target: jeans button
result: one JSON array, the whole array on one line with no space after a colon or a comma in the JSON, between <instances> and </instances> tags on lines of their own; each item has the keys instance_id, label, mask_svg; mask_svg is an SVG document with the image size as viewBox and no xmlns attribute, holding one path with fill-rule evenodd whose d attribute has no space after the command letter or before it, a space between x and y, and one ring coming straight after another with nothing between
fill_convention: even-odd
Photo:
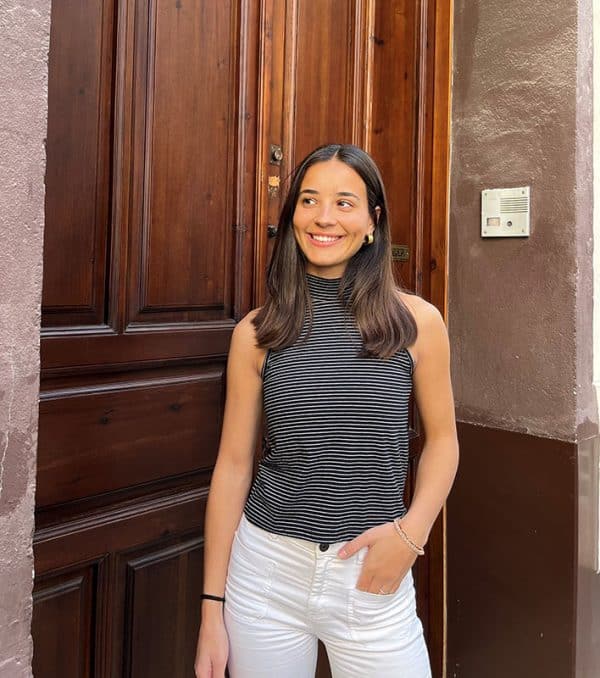
<instances>
[{"instance_id":1,"label":"jeans button","mask_svg":"<svg viewBox=\"0 0 600 678\"><path fill-rule=\"evenodd\" d=\"M319 545L319 549L323 552L327 551L329 547L329 544L325 543L320 543Z\"/></svg>"}]
</instances>

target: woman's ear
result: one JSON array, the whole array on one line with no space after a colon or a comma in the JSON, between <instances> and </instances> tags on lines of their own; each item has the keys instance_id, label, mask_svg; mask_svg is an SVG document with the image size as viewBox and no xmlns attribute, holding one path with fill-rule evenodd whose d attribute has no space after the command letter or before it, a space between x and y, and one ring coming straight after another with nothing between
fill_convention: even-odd
<instances>
[{"instance_id":1,"label":"woman's ear","mask_svg":"<svg viewBox=\"0 0 600 678\"><path fill-rule=\"evenodd\" d=\"M374 212L375 210L376 220L376 225L378 224L381 212L381 208L378 206L376 206Z\"/></svg>"}]
</instances>

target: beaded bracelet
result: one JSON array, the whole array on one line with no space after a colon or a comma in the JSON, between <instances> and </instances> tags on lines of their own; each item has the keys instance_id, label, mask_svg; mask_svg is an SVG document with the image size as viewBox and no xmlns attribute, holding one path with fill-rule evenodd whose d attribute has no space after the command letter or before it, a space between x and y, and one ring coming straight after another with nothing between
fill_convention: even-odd
<instances>
[{"instance_id":1,"label":"beaded bracelet","mask_svg":"<svg viewBox=\"0 0 600 678\"><path fill-rule=\"evenodd\" d=\"M225 597L221 597L203 593L200 597L202 601L202 599L208 599L222 602L223 604L225 601Z\"/></svg>"},{"instance_id":2,"label":"beaded bracelet","mask_svg":"<svg viewBox=\"0 0 600 678\"><path fill-rule=\"evenodd\" d=\"M425 554L424 549L415 544L406 533L402 527L400 523L400 518L396 518L393 522L395 529L398 534L414 553L421 556Z\"/></svg>"}]
</instances>

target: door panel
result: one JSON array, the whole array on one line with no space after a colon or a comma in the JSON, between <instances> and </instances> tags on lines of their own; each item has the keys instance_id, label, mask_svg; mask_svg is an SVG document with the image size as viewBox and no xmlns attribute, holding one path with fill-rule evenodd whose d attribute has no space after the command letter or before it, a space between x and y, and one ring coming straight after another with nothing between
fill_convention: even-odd
<instances>
[{"instance_id":1,"label":"door panel","mask_svg":"<svg viewBox=\"0 0 600 678\"><path fill-rule=\"evenodd\" d=\"M70 519L62 519L37 529L34 541L36 564L33 622L35 652L34 667L36 678L55 678L62 675L64 666L76 676L119 676L143 675L148 657L162 664L183 648L183 657L173 661L180 671L161 675L189 676L193 660L192 638L197 632L199 620L198 598L202 572L202 530L207 494L205 483L196 483L197 487L184 491L156 492L142 499L135 498ZM174 625L177 629L177 643L156 642L155 638L170 638ZM79 646L74 648L72 631L79 641ZM85 643L89 634L92 651Z\"/></svg>"},{"instance_id":2,"label":"door panel","mask_svg":"<svg viewBox=\"0 0 600 678\"><path fill-rule=\"evenodd\" d=\"M209 471L214 465L220 432L224 383L223 370L190 369L186 375L171 377L166 373L157 378L143 377L119 384L111 383L83 390L79 387L44 393L44 398L40 405L40 417L45 424L40 430L36 503L39 508L75 500L194 471Z\"/></svg>"},{"instance_id":3,"label":"door panel","mask_svg":"<svg viewBox=\"0 0 600 678\"><path fill-rule=\"evenodd\" d=\"M351 143L353 134L354 72L354 54L357 48L356 39L354 3L350 3L345 0L330 0L324 1L300 0L294 7L296 11L291 29L296 31L295 41L296 49L288 71L296 75L288 80L290 86L286 94L289 98L287 104L293 112L293 134L287 143L287 150L293 157L296 164L317 145L332 142Z\"/></svg>"},{"instance_id":4,"label":"door panel","mask_svg":"<svg viewBox=\"0 0 600 678\"><path fill-rule=\"evenodd\" d=\"M44 241L44 273L42 326L103 325L106 321L105 313L107 268L107 251L110 229L110 148L115 9L113 0L70 2L56 0L52 3L49 63L46 186L46 211Z\"/></svg>"},{"instance_id":5,"label":"door panel","mask_svg":"<svg viewBox=\"0 0 600 678\"><path fill-rule=\"evenodd\" d=\"M65 571L46 577L38 577L33 598L32 634L36 641L33 663L34 676L59 676L66 678L77 678L81 676L90 676L93 663L93 641L96 631L96 617L95 612L98 569L102 563L96 562L76 566ZM63 640L66 636L69 640L68 646Z\"/></svg>"},{"instance_id":6,"label":"door panel","mask_svg":"<svg viewBox=\"0 0 600 678\"><path fill-rule=\"evenodd\" d=\"M231 318L233 287L231 277L234 253L235 159L237 91L236 68L239 37L236 33L236 13L231 2L140 0L135 4L136 16L134 78L134 152L132 174L134 181L128 288L129 294L128 324L185 323Z\"/></svg>"},{"instance_id":7,"label":"door panel","mask_svg":"<svg viewBox=\"0 0 600 678\"><path fill-rule=\"evenodd\" d=\"M117 566L122 575L120 579L125 582L125 597L123 669L123 675L139 678L163 678L167 676L194 676L193 663L200 619L198 602L201 592L203 568L203 546L201 537L197 535L160 548L152 545L121 555Z\"/></svg>"},{"instance_id":8,"label":"door panel","mask_svg":"<svg viewBox=\"0 0 600 678\"><path fill-rule=\"evenodd\" d=\"M409 259L395 262L395 272L407 287L423 292L444 267L431 267L433 241L437 263L444 253L443 200L435 202L440 224L434 239L429 204L445 175L440 169L433 184L435 39L441 0L86 0L53 0L50 55L48 152L40 419L36 505L34 618L35 676L167 676L192 676L202 580L203 521L210 476L217 453L225 394L225 366L231 331L240 318L262 302L269 249L267 226L275 223L290 171L309 150L325 142L354 142L370 150L383 171L391 207L393 242L408 246ZM443 664L443 539L434 541L418 572L419 603L437 676ZM413 412L413 455L419 454L418 419ZM328 675L325 654L320 650L319 676ZM282 162L271 156L272 143L283 149Z\"/></svg>"},{"instance_id":9,"label":"door panel","mask_svg":"<svg viewBox=\"0 0 600 678\"><path fill-rule=\"evenodd\" d=\"M419 124L416 94L419 90L420 66L420 38L422 30L420 3L413 0L394 0L376 3L374 22L373 55L373 91L370 128L368 136L370 151L378 163L386 184L393 243L407 245L411 255L408 263L396 262L397 278L409 289L415 289L415 275L420 266L415 249L418 236L415 221L417 199Z\"/></svg>"}]
</instances>

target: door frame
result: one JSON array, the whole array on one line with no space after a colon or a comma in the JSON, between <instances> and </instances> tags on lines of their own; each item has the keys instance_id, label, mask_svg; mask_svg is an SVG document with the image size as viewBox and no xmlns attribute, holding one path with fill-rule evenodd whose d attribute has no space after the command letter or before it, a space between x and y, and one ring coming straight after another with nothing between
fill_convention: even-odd
<instances>
[{"instance_id":1,"label":"door frame","mask_svg":"<svg viewBox=\"0 0 600 678\"><path fill-rule=\"evenodd\" d=\"M415 292L437 306L447 324L449 212L453 31L454 0L431 0L422 4L423 20L422 44L428 45L427 50L421 50L421 90L424 94L419 101L419 124L416 226L417 239L415 257L419 268L415 277ZM417 578L422 600L427 600L427 633L433 676L447 678L447 558L446 550L447 514L445 504L430 533L427 549L428 557L417 562ZM418 437L422 445L423 435Z\"/></svg>"}]
</instances>

